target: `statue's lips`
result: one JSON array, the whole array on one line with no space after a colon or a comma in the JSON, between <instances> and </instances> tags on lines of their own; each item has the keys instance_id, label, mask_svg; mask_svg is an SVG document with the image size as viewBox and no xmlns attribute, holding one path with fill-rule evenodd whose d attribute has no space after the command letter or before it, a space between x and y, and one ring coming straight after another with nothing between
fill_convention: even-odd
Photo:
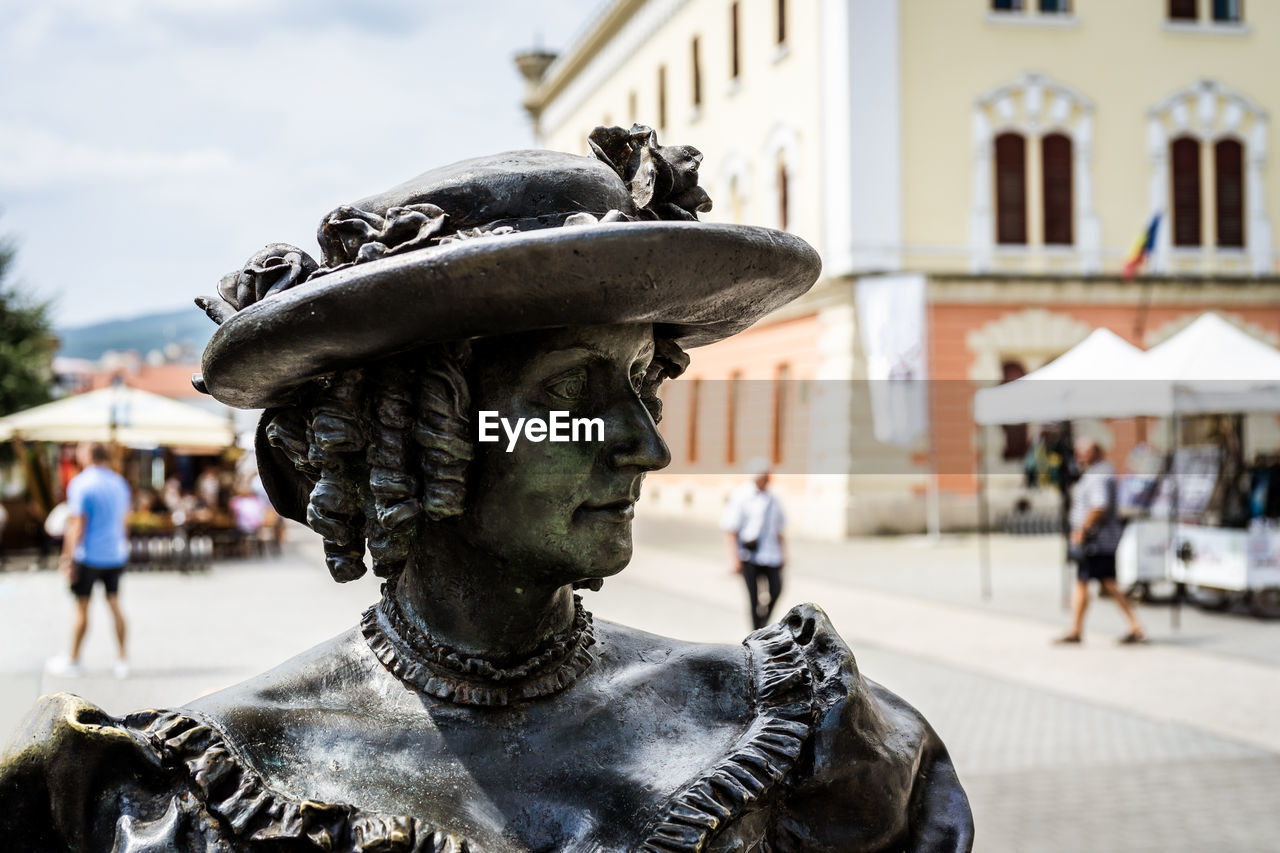
<instances>
[{"instance_id":1,"label":"statue's lips","mask_svg":"<svg viewBox=\"0 0 1280 853\"><path fill-rule=\"evenodd\" d=\"M635 502L629 499L620 499L620 500L599 504L584 504L576 511L587 520L596 520L617 523L627 522L633 519Z\"/></svg>"}]
</instances>

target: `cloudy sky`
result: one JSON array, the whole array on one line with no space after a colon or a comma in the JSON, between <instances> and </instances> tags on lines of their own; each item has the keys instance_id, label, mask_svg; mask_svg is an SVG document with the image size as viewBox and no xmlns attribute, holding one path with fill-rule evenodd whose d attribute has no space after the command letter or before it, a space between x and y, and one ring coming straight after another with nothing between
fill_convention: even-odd
<instances>
[{"instance_id":1,"label":"cloudy sky","mask_svg":"<svg viewBox=\"0 0 1280 853\"><path fill-rule=\"evenodd\" d=\"M27 292L52 302L58 327L181 308L268 242L290 242L316 255L314 229L331 207L389 187L431 167L474 155L530 145L533 139L520 103L523 86L511 56L537 42L552 50L564 48L602 6L600 0L94 0L0 0L0 196L0 232L18 244L17 278Z\"/></svg>"}]
</instances>

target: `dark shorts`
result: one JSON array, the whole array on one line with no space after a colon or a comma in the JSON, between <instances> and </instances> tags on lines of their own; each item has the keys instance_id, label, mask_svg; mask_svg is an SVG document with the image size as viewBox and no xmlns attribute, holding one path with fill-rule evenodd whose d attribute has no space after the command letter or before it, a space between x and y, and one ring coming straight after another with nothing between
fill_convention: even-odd
<instances>
[{"instance_id":1,"label":"dark shorts","mask_svg":"<svg viewBox=\"0 0 1280 853\"><path fill-rule=\"evenodd\" d=\"M101 580L107 594L114 595L118 593L120 578L123 571L123 566L111 567L92 567L76 563L76 580L70 585L70 589L77 598L85 598L90 596L94 585L97 581Z\"/></svg>"},{"instance_id":2,"label":"dark shorts","mask_svg":"<svg viewBox=\"0 0 1280 853\"><path fill-rule=\"evenodd\" d=\"M1084 556L1079 562L1077 568L1077 576L1080 581L1115 579L1116 575L1116 562L1115 553Z\"/></svg>"}]
</instances>

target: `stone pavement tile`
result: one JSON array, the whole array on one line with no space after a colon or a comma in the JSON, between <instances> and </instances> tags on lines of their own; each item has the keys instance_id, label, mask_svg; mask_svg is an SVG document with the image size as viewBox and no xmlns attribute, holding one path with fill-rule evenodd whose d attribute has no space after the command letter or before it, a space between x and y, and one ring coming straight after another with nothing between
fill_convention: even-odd
<instances>
[{"instance_id":1,"label":"stone pavement tile","mask_svg":"<svg viewBox=\"0 0 1280 853\"><path fill-rule=\"evenodd\" d=\"M1158 762L1280 757L1256 747L1178 724L1118 710L1091 702L863 644L856 651L861 670L890 686L924 713L945 741L959 770L966 779L972 774L1011 773L1034 769L1119 766Z\"/></svg>"},{"instance_id":2,"label":"stone pavement tile","mask_svg":"<svg viewBox=\"0 0 1280 853\"><path fill-rule=\"evenodd\" d=\"M974 810L978 851L1017 851L1021 853L1077 853L1081 851L1144 851L1170 853L1274 850L1280 831L1276 794L1280 789L1280 755L1169 722L1149 718L865 645L858 650L859 665L887 682L925 714L947 744Z\"/></svg>"},{"instance_id":3,"label":"stone pavement tile","mask_svg":"<svg viewBox=\"0 0 1280 853\"><path fill-rule=\"evenodd\" d=\"M1119 766L1044 769L968 775L963 780L975 808L976 850L1021 853L1259 853L1276 850L1280 832L1280 809L1276 808L1276 793L1280 788L1280 755L1250 758L1149 762Z\"/></svg>"}]
</instances>

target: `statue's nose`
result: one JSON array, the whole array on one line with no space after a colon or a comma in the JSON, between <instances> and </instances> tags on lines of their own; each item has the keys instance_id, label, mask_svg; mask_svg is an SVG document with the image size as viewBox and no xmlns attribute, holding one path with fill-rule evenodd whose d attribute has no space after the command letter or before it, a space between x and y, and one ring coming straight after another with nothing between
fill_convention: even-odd
<instances>
[{"instance_id":1,"label":"statue's nose","mask_svg":"<svg viewBox=\"0 0 1280 853\"><path fill-rule=\"evenodd\" d=\"M610 464L616 468L636 467L646 471L664 468L671 463L671 455L648 410L639 398L634 397L619 406L615 426L616 436L606 436Z\"/></svg>"}]
</instances>

